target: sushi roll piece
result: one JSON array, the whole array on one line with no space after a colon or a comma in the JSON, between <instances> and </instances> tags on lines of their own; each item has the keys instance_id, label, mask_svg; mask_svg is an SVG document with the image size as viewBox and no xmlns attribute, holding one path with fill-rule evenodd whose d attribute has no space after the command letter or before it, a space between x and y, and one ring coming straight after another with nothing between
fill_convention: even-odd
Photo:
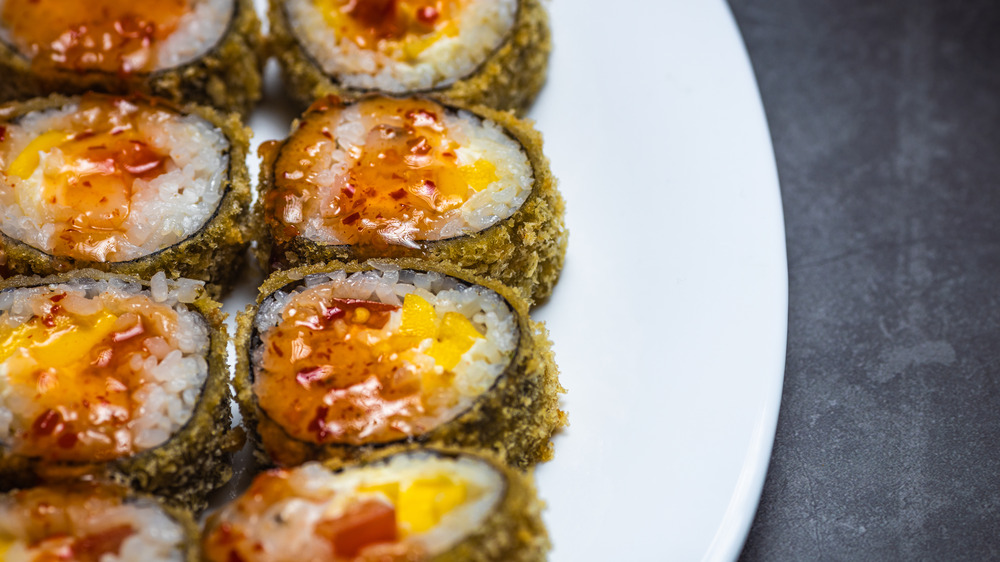
<instances>
[{"instance_id":1,"label":"sushi roll piece","mask_svg":"<svg viewBox=\"0 0 1000 562\"><path fill-rule=\"evenodd\" d=\"M172 281L160 272L148 283L87 270L59 277L11 279L0 284L0 487L8 488L96 475L127 485L139 491L163 495L180 505L202 508L205 495L231 478L230 453L243 444L243 430L231 429L231 393L226 357L227 337L220 305L207 297L201 282L184 279Z\"/></svg>"},{"instance_id":2,"label":"sushi roll piece","mask_svg":"<svg viewBox=\"0 0 1000 562\"><path fill-rule=\"evenodd\" d=\"M523 115L545 82L551 43L548 17L539 0L271 0L269 12L272 48L282 66L292 94L305 104L325 94L353 97L372 91L395 94L419 94L466 104L480 104L504 111L511 110Z\"/></svg>"},{"instance_id":3,"label":"sushi roll piece","mask_svg":"<svg viewBox=\"0 0 1000 562\"><path fill-rule=\"evenodd\" d=\"M6 562L77 561L194 562L198 560L199 531L191 515L186 511L163 505L151 497L136 495L121 487L112 484L91 482L76 483L28 488L0 495L0 558Z\"/></svg>"},{"instance_id":4,"label":"sushi roll piece","mask_svg":"<svg viewBox=\"0 0 1000 562\"><path fill-rule=\"evenodd\" d=\"M305 560L353 561L383 560L430 561L543 561L550 544L540 516L541 506L530 477L505 467L491 458L454 450L417 449L383 457L365 465L334 472L316 461L293 469L276 469L260 474L244 494L209 518L203 533L202 546L204 559L213 562L244 561L295 562Z\"/></svg>"},{"instance_id":5,"label":"sushi roll piece","mask_svg":"<svg viewBox=\"0 0 1000 562\"><path fill-rule=\"evenodd\" d=\"M530 125L507 114L481 108L471 112L423 98L370 97L347 105L334 97L318 101L294 126L288 139L263 146L258 212L263 229L258 260L274 269L333 260L360 260L378 257L415 257L457 265L517 288L530 300L541 301L551 293L563 265L567 240L563 202L542 151L541 137Z\"/></svg>"},{"instance_id":6,"label":"sushi roll piece","mask_svg":"<svg viewBox=\"0 0 1000 562\"><path fill-rule=\"evenodd\" d=\"M229 284L242 263L251 234L247 216L251 197L245 161L249 134L234 115L225 119L213 110L197 106L176 107L154 98L89 95L75 98L51 97L0 106L0 273L46 275L86 267L146 278L161 270L173 277L191 277L209 282L216 294Z\"/></svg>"},{"instance_id":7,"label":"sushi roll piece","mask_svg":"<svg viewBox=\"0 0 1000 562\"><path fill-rule=\"evenodd\" d=\"M55 93L76 94L92 91L119 94L139 92L164 98L176 103L195 102L246 115L260 98L262 65L260 24L251 0L159 0L147 2L124 2L117 0L0 0L0 74L5 78L0 84L0 101L24 99Z\"/></svg>"},{"instance_id":8,"label":"sushi roll piece","mask_svg":"<svg viewBox=\"0 0 1000 562\"><path fill-rule=\"evenodd\" d=\"M264 462L287 466L318 458L341 464L365 460L392 446L416 442L487 449L522 469L552 457L551 437L567 420L558 407L559 381L545 328L529 319L525 301L505 287L454 268L439 267L411 259L391 262L305 267L272 275L262 286L258 305L239 318L237 377L242 402L259 437Z\"/></svg>"}]
</instances>

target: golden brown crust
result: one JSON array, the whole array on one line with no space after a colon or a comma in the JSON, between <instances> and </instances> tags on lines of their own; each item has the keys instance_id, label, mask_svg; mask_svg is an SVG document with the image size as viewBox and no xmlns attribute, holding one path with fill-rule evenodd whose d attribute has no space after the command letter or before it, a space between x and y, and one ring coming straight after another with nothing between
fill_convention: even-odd
<instances>
[{"instance_id":1,"label":"golden brown crust","mask_svg":"<svg viewBox=\"0 0 1000 562\"><path fill-rule=\"evenodd\" d=\"M262 462L292 465L314 459L322 459L332 466L366 461L417 442L431 446L464 447L490 451L514 466L525 468L552 458L552 435L567 423L566 413L559 409L558 393L565 392L558 380L558 372L544 326L529 319L527 303L513 291L497 283L452 266L405 258L379 261L380 266L393 265L403 269L438 272L474 285L480 285L497 293L508 302L517 320L520 337L515 355L492 389L485 393L463 414L431 431L402 442L358 446L318 445L295 440L275 423L270 421L258 406L251 387L250 349L254 335L252 326L257 307L251 307L239 316L236 341L237 364L236 381L237 394L249 429L260 437L263 432L271 445L266 453L263 447L258 449ZM346 264L334 262L274 273L261 287L258 304L270 294L313 273L343 270L350 273L375 269L372 264Z\"/></svg>"},{"instance_id":2,"label":"golden brown crust","mask_svg":"<svg viewBox=\"0 0 1000 562\"><path fill-rule=\"evenodd\" d=\"M513 111L519 115L525 114L545 82L551 45L551 36L547 13L539 0L521 0L513 30L499 47L470 75L444 87L410 92L442 101L449 101L465 105L482 105L505 111ZM289 92L304 106L325 95L335 95L347 99L357 98L370 92L341 86L335 77L328 76L304 50L291 26L281 0L270 0L268 16L270 23L270 50L282 66Z\"/></svg>"},{"instance_id":3,"label":"golden brown crust","mask_svg":"<svg viewBox=\"0 0 1000 562\"><path fill-rule=\"evenodd\" d=\"M60 71L49 75L39 75L32 68L31 62L0 40L0 76L5 77L0 83L0 101L21 100L53 93L78 94L90 91L118 94L142 93L163 98L177 104L193 102L216 107L228 111L236 111L246 116L261 97L261 69L264 61L260 23L251 0L237 0L234 15L223 37L204 55L193 61L180 66L152 72L123 75L95 71L91 72Z\"/></svg>"},{"instance_id":4,"label":"golden brown crust","mask_svg":"<svg viewBox=\"0 0 1000 562\"><path fill-rule=\"evenodd\" d=\"M227 345L229 338L220 304L204 293L188 307L200 314L208 324L210 336L210 349L207 357L209 372L198 401L189 421L165 443L155 448L113 461L93 464L45 461L13 454L0 445L0 489L35 485L41 482L56 482L96 476L118 483L139 491L163 496L170 503L199 511L207 505L206 495L229 480L232 475L231 454L242 446L245 437L242 428L232 428L231 405L234 397L230 385ZM16 277L0 282L0 290L68 282L74 279L123 279L149 287L149 282L94 270L81 270L66 274L47 277Z\"/></svg>"},{"instance_id":5,"label":"golden brown crust","mask_svg":"<svg viewBox=\"0 0 1000 562\"><path fill-rule=\"evenodd\" d=\"M213 296L224 294L231 287L245 259L246 249L252 237L252 230L249 223L250 183L246 163L250 133L235 114L223 115L212 108L190 104L176 107L171 103L153 98L139 98L149 102L162 104L183 114L197 115L221 130L229 142L229 172L223 183L224 195L211 219L193 235L174 245L143 257L123 262L98 262L51 255L0 232L0 275L50 275L80 268L89 268L148 279L161 270L171 278L185 277L206 281ZM0 122L9 121L31 112L60 107L75 99L57 95L21 102L12 102L0 106Z\"/></svg>"},{"instance_id":6,"label":"golden brown crust","mask_svg":"<svg viewBox=\"0 0 1000 562\"><path fill-rule=\"evenodd\" d=\"M564 262L568 236L564 221L565 205L542 149L543 143L541 135L530 122L484 107L471 108L453 104L448 107L468 110L499 125L523 147L533 171L534 183L531 194L512 216L483 231L446 240L421 242L418 248L396 246L389 249L348 245L335 246L319 244L300 236L287 240L265 214L263 202L268 192L274 188L274 165L281 148L264 155L260 170L259 193L255 207L255 222L262 228L257 249L257 257L262 266L273 270L334 260L349 261L388 257L422 258L431 262L455 265L482 276L493 278L519 291L532 303L542 302L550 295L558 279Z\"/></svg>"}]
</instances>

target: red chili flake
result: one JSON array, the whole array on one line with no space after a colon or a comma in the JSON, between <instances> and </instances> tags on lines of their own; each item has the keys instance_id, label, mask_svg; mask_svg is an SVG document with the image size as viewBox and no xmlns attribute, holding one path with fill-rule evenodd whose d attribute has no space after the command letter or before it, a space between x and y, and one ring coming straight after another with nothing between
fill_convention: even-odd
<instances>
[{"instance_id":1,"label":"red chili flake","mask_svg":"<svg viewBox=\"0 0 1000 562\"><path fill-rule=\"evenodd\" d=\"M395 200L399 200L406 196L406 191L402 188L388 194Z\"/></svg>"},{"instance_id":2,"label":"red chili flake","mask_svg":"<svg viewBox=\"0 0 1000 562\"><path fill-rule=\"evenodd\" d=\"M333 320L344 316L346 311L341 308L336 306L328 307L324 304L321 303L321 308L323 316L325 320Z\"/></svg>"},{"instance_id":3,"label":"red chili flake","mask_svg":"<svg viewBox=\"0 0 1000 562\"><path fill-rule=\"evenodd\" d=\"M77 433L73 432L63 434L58 438L57 443L60 447L67 449L71 448L77 443L78 439Z\"/></svg>"},{"instance_id":4,"label":"red chili flake","mask_svg":"<svg viewBox=\"0 0 1000 562\"><path fill-rule=\"evenodd\" d=\"M228 558L228 562L245 562L243 558L234 550L230 552Z\"/></svg>"},{"instance_id":5,"label":"red chili flake","mask_svg":"<svg viewBox=\"0 0 1000 562\"><path fill-rule=\"evenodd\" d=\"M321 365L310 369L305 369L296 373L296 381L301 385L307 389L311 387L312 383L322 380L324 378L325 370Z\"/></svg>"},{"instance_id":6,"label":"red chili flake","mask_svg":"<svg viewBox=\"0 0 1000 562\"><path fill-rule=\"evenodd\" d=\"M78 133L72 136L72 140L78 141L86 139L94 136L97 134L92 130L89 129Z\"/></svg>"},{"instance_id":7,"label":"red chili flake","mask_svg":"<svg viewBox=\"0 0 1000 562\"><path fill-rule=\"evenodd\" d=\"M316 432L318 440L322 440L329 434L325 419L329 411L329 407L324 405L318 407L316 411L316 416L308 423L307 430Z\"/></svg>"},{"instance_id":8,"label":"red chili flake","mask_svg":"<svg viewBox=\"0 0 1000 562\"><path fill-rule=\"evenodd\" d=\"M330 132L325 126L321 131L321 134L325 137L331 140L333 140L333 136Z\"/></svg>"},{"instance_id":9,"label":"red chili flake","mask_svg":"<svg viewBox=\"0 0 1000 562\"><path fill-rule=\"evenodd\" d=\"M410 152L415 155L422 156L427 154L433 149L425 137L422 136L415 139L410 140L407 144Z\"/></svg>"},{"instance_id":10,"label":"red chili flake","mask_svg":"<svg viewBox=\"0 0 1000 562\"><path fill-rule=\"evenodd\" d=\"M431 25L437 20L440 14L433 6L425 6L418 9L416 15L418 20L425 24Z\"/></svg>"},{"instance_id":11,"label":"red chili flake","mask_svg":"<svg viewBox=\"0 0 1000 562\"><path fill-rule=\"evenodd\" d=\"M353 185L347 184L341 190L344 195L349 198L353 197L355 193L355 188Z\"/></svg>"},{"instance_id":12,"label":"red chili flake","mask_svg":"<svg viewBox=\"0 0 1000 562\"><path fill-rule=\"evenodd\" d=\"M360 214L358 213L354 213L343 219L343 224L348 225L349 225L355 222L360 218Z\"/></svg>"},{"instance_id":13,"label":"red chili flake","mask_svg":"<svg viewBox=\"0 0 1000 562\"><path fill-rule=\"evenodd\" d=\"M61 425L62 417L60 413L52 409L48 409L36 418L35 422L33 424L33 430L35 434L41 436L50 435Z\"/></svg>"},{"instance_id":14,"label":"red chili flake","mask_svg":"<svg viewBox=\"0 0 1000 562\"><path fill-rule=\"evenodd\" d=\"M59 293L61 294L54 295L50 297L50 301L54 303L58 303L59 302L67 296L66 293Z\"/></svg>"},{"instance_id":15,"label":"red chili flake","mask_svg":"<svg viewBox=\"0 0 1000 562\"><path fill-rule=\"evenodd\" d=\"M4 141L6 137L6 127L2 126L0 126L0 142Z\"/></svg>"}]
</instances>

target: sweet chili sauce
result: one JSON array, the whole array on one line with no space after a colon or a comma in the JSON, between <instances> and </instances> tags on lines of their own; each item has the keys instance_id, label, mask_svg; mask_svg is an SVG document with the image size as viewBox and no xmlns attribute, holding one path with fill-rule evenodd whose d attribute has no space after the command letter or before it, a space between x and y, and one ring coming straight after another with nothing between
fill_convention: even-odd
<instances>
[{"instance_id":1,"label":"sweet chili sauce","mask_svg":"<svg viewBox=\"0 0 1000 562\"><path fill-rule=\"evenodd\" d=\"M317 221L330 237L342 244L418 247L417 241L433 238L433 232L454 218L457 210L473 195L497 179L494 165L482 159L471 165L460 165L457 152L459 145L451 139L443 118L445 109L437 103L420 99L373 98L358 103L365 132L363 144L345 149L347 173L332 174L331 154L344 143L335 138L334 129L342 111L339 105L321 106L309 113L279 152L274 167L274 188L267 193L266 202L271 229L279 239L299 235L305 222Z\"/></svg>"},{"instance_id":2,"label":"sweet chili sauce","mask_svg":"<svg viewBox=\"0 0 1000 562\"><path fill-rule=\"evenodd\" d=\"M318 0L328 25L333 27L337 36L350 39L361 48L376 48L385 42L397 42L416 39L454 26L453 19L462 6L460 0Z\"/></svg>"},{"instance_id":3,"label":"sweet chili sauce","mask_svg":"<svg viewBox=\"0 0 1000 562\"><path fill-rule=\"evenodd\" d=\"M255 391L260 407L296 439L316 443L380 441L392 440L406 435L406 420L420 414L423 408L419 373L390 358L394 351L384 345L380 347L370 332L381 329L389 319L390 313L400 307L376 302L333 298L313 304L301 303L287 309L280 324L267 333L261 367L263 374L255 379Z\"/></svg>"},{"instance_id":4,"label":"sweet chili sauce","mask_svg":"<svg viewBox=\"0 0 1000 562\"><path fill-rule=\"evenodd\" d=\"M41 164L38 154L58 149L63 157L61 167L46 165L40 177L42 200L47 218L58 227L52 243L51 253L83 260L102 262L115 261L121 242L129 239L128 220L136 193L136 180L150 180L166 172L170 156L150 145L140 127L143 122L156 123L158 108L117 98L88 97L84 96L69 130L49 131L38 136L13 158L5 171L9 184L17 177L23 181L33 177Z\"/></svg>"},{"instance_id":5,"label":"sweet chili sauce","mask_svg":"<svg viewBox=\"0 0 1000 562\"><path fill-rule=\"evenodd\" d=\"M131 366L135 355L144 360L151 355L149 338L161 338L166 342L177 321L175 312L167 306L155 303L144 297L134 297L123 302L119 314L102 309L88 316L67 312L60 303L67 297L65 292L57 291L47 295L42 311L17 328L0 328L0 356L9 373L7 377L11 392L29 398L36 413L13 436L13 450L21 455L55 461L101 462L132 454L138 450L128 425L145 405L133 395L147 380Z\"/></svg>"},{"instance_id":6,"label":"sweet chili sauce","mask_svg":"<svg viewBox=\"0 0 1000 562\"><path fill-rule=\"evenodd\" d=\"M36 71L56 70L87 71L102 71L126 74L152 71L156 66L155 46L175 31L182 17L192 9L191 0L158 0L142 2L126 2L118 0L6 0L0 16L13 42L25 54L29 56Z\"/></svg>"},{"instance_id":7,"label":"sweet chili sauce","mask_svg":"<svg viewBox=\"0 0 1000 562\"><path fill-rule=\"evenodd\" d=\"M43 562L66 560L86 562L98 562L104 555L118 555L125 540L138 531L130 524L122 523L105 527L98 525L97 530L82 531L94 527L93 522L107 516L108 509L113 509L123 504L123 492L120 488L85 482L79 482L72 485L26 489L15 493L7 505L7 515L23 522L23 539L28 545L34 561Z\"/></svg>"}]
</instances>

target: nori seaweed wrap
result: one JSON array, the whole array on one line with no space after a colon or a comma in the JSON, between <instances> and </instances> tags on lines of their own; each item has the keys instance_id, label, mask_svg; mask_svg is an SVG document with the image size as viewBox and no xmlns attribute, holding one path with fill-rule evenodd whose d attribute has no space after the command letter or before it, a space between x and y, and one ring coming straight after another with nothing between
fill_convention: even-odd
<instances>
[{"instance_id":1,"label":"nori seaweed wrap","mask_svg":"<svg viewBox=\"0 0 1000 562\"><path fill-rule=\"evenodd\" d=\"M203 556L210 561L226 562L231 560L280 562L300 560L400 560L444 562L488 561L503 562L544 560L550 543L540 515L543 505L536 495L532 476L510 469L491 457L468 451L412 448L381 456L362 465L335 471L315 461L293 469L275 469L259 475L245 494L210 517L203 532Z\"/></svg>"},{"instance_id":2,"label":"nori seaweed wrap","mask_svg":"<svg viewBox=\"0 0 1000 562\"><path fill-rule=\"evenodd\" d=\"M288 139L262 146L260 193L255 209L263 229L257 251L259 261L271 270L333 260L360 260L385 257L414 257L460 266L520 290L530 301L539 302L551 293L563 265L567 241L563 201L542 150L542 138L529 123L486 108L465 109L422 98L370 97L347 105L335 98L320 100L295 124Z\"/></svg>"},{"instance_id":3,"label":"nori seaweed wrap","mask_svg":"<svg viewBox=\"0 0 1000 562\"><path fill-rule=\"evenodd\" d=\"M251 236L248 213L250 192L246 161L249 132L233 114L226 118L210 108L192 105L180 107L155 98L90 95L74 98L56 96L0 105L0 274L51 274L84 267L147 278L162 270L172 277L191 277L209 282L215 295L223 291L237 274Z\"/></svg>"},{"instance_id":4,"label":"nori seaweed wrap","mask_svg":"<svg viewBox=\"0 0 1000 562\"><path fill-rule=\"evenodd\" d=\"M76 94L92 91L119 94L139 92L164 98L177 104L195 102L246 115L260 98L262 63L260 24L251 0L159 0L152 2L120 2L116 0L6 0L0 7L0 74L5 78L0 84L0 101L23 99L55 93Z\"/></svg>"},{"instance_id":5,"label":"nori seaweed wrap","mask_svg":"<svg viewBox=\"0 0 1000 562\"><path fill-rule=\"evenodd\" d=\"M102 560L168 562L196 562L199 558L199 530L189 511L164 504L153 497L137 494L126 488L105 482L80 481L76 482L22 489L0 495L0 558L8 562L24 562L44 560L66 560L95 561Z\"/></svg>"},{"instance_id":6,"label":"nori seaweed wrap","mask_svg":"<svg viewBox=\"0 0 1000 562\"><path fill-rule=\"evenodd\" d=\"M558 409L558 395L562 390L544 326L529 320L527 303L512 290L454 267L407 259L346 265L337 263L303 267L275 273L261 286L257 304L238 317L236 386L249 428L258 434L263 462L291 466L314 458L336 463L360 462L387 449L411 443L480 448L496 453L514 466L527 467L552 457L551 435L566 424L566 414Z\"/></svg>"},{"instance_id":7,"label":"nori seaweed wrap","mask_svg":"<svg viewBox=\"0 0 1000 562\"><path fill-rule=\"evenodd\" d=\"M161 272L147 282L92 270L45 278L12 278L0 284L0 487L27 486L88 476L106 478L144 492L165 496L169 501L199 509L204 507L206 494L226 482L232 476L231 453L243 444L243 430L231 428L232 395L226 349L228 338L219 304L208 297L201 282L186 279L168 280Z\"/></svg>"},{"instance_id":8,"label":"nori seaweed wrap","mask_svg":"<svg viewBox=\"0 0 1000 562\"><path fill-rule=\"evenodd\" d=\"M271 49L282 66L291 94L306 106L318 97L331 94L351 99L372 91L400 94L418 94L468 105L480 105L524 114L545 82L551 42L547 13L539 0L447 0L435 3L418 0L351 2L344 0L271 0L269 12Z\"/></svg>"}]
</instances>

